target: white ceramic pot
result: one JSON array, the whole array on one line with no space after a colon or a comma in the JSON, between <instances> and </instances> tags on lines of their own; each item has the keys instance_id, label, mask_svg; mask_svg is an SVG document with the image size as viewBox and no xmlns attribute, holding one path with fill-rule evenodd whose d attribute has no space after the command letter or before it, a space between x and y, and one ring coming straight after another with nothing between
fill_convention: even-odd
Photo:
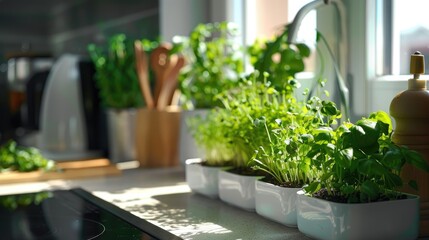
<instances>
[{"instance_id":1,"label":"white ceramic pot","mask_svg":"<svg viewBox=\"0 0 429 240\"><path fill-rule=\"evenodd\" d=\"M191 159L186 160L186 169L185 167L186 175L186 180L189 186L193 192L196 192L211 198L218 198L218 173L221 167L213 167L205 166L201 165L203 159L197 158Z\"/></svg>"},{"instance_id":2,"label":"white ceramic pot","mask_svg":"<svg viewBox=\"0 0 429 240\"><path fill-rule=\"evenodd\" d=\"M297 227L297 218L296 207L297 191L301 190L301 188L288 188L282 187L269 183L265 182L261 180L257 180L255 187L255 209L258 214L269 219L287 226L292 227Z\"/></svg>"},{"instance_id":3,"label":"white ceramic pot","mask_svg":"<svg viewBox=\"0 0 429 240\"><path fill-rule=\"evenodd\" d=\"M303 191L299 191L297 203L297 217L298 227L301 232L310 237L318 239L327 239L331 240L346 239L417 239L419 230L419 196L409 195L407 199L378 202L354 204L338 203L328 201L321 199L306 196Z\"/></svg>"},{"instance_id":4,"label":"white ceramic pot","mask_svg":"<svg viewBox=\"0 0 429 240\"><path fill-rule=\"evenodd\" d=\"M196 109L198 110L186 111L182 111L181 114L179 133L179 160L182 165L186 165L186 160L192 158L202 158L204 155L204 150L198 147L190 131L188 124L188 119L198 116L204 118L210 110L208 109Z\"/></svg>"},{"instance_id":5,"label":"white ceramic pot","mask_svg":"<svg viewBox=\"0 0 429 240\"><path fill-rule=\"evenodd\" d=\"M118 110L114 109L108 109L108 135L109 157L110 161L114 163L130 161L136 160L136 144L135 140L136 136L137 110L135 109L122 109Z\"/></svg>"},{"instance_id":6,"label":"white ceramic pot","mask_svg":"<svg viewBox=\"0 0 429 240\"><path fill-rule=\"evenodd\" d=\"M225 170L219 170L219 198L223 201L230 204L249 211L255 211L255 181L263 177L259 176L247 176L231 173Z\"/></svg>"}]
</instances>

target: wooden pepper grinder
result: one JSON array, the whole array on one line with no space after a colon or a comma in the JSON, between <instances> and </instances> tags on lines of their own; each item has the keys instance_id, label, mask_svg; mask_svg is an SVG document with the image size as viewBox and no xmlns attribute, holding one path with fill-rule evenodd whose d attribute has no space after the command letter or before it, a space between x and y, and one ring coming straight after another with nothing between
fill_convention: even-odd
<instances>
[{"instance_id":1,"label":"wooden pepper grinder","mask_svg":"<svg viewBox=\"0 0 429 240\"><path fill-rule=\"evenodd\" d=\"M395 144L406 146L421 153L425 159L429 162L429 92L426 87L426 80L420 79L420 74L423 74L425 69L424 62L424 56L418 51L411 55L410 68L410 73L413 74L413 78L408 80L408 89L400 93L393 98L390 107L390 114L395 120L396 124L396 128L392 135L392 139ZM412 179L416 180L419 188L418 192L408 187L404 187L404 191L420 196L420 236L429 236L429 174L406 165L401 176L406 179Z\"/></svg>"}]
</instances>

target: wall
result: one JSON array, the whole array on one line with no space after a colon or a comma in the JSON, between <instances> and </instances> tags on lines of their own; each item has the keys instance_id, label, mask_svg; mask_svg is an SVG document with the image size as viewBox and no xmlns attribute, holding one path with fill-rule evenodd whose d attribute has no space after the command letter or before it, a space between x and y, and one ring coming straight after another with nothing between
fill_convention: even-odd
<instances>
[{"instance_id":1,"label":"wall","mask_svg":"<svg viewBox=\"0 0 429 240\"><path fill-rule=\"evenodd\" d=\"M103 43L107 41L109 37L115 34L122 33L126 34L131 39L143 38L154 39L159 37L159 2L148 0L107 1L99 0L92 0L71 7L63 11L58 11L53 14L53 20L50 25L52 32L50 40L54 54L57 55L66 52L86 54L86 46L90 43Z\"/></svg>"},{"instance_id":2,"label":"wall","mask_svg":"<svg viewBox=\"0 0 429 240\"><path fill-rule=\"evenodd\" d=\"M36 53L48 53L57 56L65 52L86 54L86 45L91 42L102 43L110 36L117 33L124 33L133 38L155 38L159 36L159 1L149 0L90 0L86 1L80 0L41 0L37 1L27 0L1 0L0 5L0 62L4 62L11 55L25 51Z\"/></svg>"},{"instance_id":3,"label":"wall","mask_svg":"<svg viewBox=\"0 0 429 240\"><path fill-rule=\"evenodd\" d=\"M171 41L173 37L177 35L188 36L189 34L198 23L205 23L209 21L210 17L209 6L208 1L194 0L160 0L160 31L161 35L165 41Z\"/></svg>"}]
</instances>

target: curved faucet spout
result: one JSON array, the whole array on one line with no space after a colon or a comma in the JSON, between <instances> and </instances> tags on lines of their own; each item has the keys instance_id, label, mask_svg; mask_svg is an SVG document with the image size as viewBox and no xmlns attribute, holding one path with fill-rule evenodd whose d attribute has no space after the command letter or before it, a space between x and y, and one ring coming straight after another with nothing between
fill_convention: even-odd
<instances>
[{"instance_id":1,"label":"curved faucet spout","mask_svg":"<svg viewBox=\"0 0 429 240\"><path fill-rule=\"evenodd\" d=\"M287 41L289 43L296 43L297 34L300 27L301 23L307 14L312 10L314 10L324 5L325 5L329 4L330 0L315 0L303 6L297 13L294 19L290 25L289 24L289 29Z\"/></svg>"},{"instance_id":2,"label":"curved faucet spout","mask_svg":"<svg viewBox=\"0 0 429 240\"><path fill-rule=\"evenodd\" d=\"M339 17L341 19L340 24L340 33L342 42L343 43L339 42L339 67L335 60L333 53L330 50L329 53L334 63L337 84L339 90L340 98L342 102L345 112L346 119L350 117L349 100L349 91L347 87L346 82L343 80L347 78L347 61L346 50L348 42L346 29L345 22L345 8L343 2L340 0L315 0L303 6L297 13L294 19L288 28L288 34L287 43L291 44L296 43L297 34L300 27L301 23L307 14L312 10L318 9L319 7L327 5L333 3L338 11ZM329 47L326 43L326 45L329 50Z\"/></svg>"}]
</instances>

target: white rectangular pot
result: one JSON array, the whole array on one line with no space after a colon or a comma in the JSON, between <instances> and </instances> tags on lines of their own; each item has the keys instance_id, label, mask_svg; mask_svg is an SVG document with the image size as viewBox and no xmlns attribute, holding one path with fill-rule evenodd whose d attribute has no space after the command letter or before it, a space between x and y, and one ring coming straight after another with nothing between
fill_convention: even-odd
<instances>
[{"instance_id":1,"label":"white rectangular pot","mask_svg":"<svg viewBox=\"0 0 429 240\"><path fill-rule=\"evenodd\" d=\"M225 170L219 170L219 180L218 184L219 188L219 198L223 201L230 204L248 211L255 211L255 184L256 180L262 178L262 176L247 176L231 173Z\"/></svg>"},{"instance_id":2,"label":"white rectangular pot","mask_svg":"<svg viewBox=\"0 0 429 240\"><path fill-rule=\"evenodd\" d=\"M109 155L109 159L114 163L130 161L136 160L136 135L137 113L137 109L109 109L107 113L108 119L108 133Z\"/></svg>"},{"instance_id":3,"label":"white rectangular pot","mask_svg":"<svg viewBox=\"0 0 429 240\"><path fill-rule=\"evenodd\" d=\"M221 167L214 167L204 166L200 163L204 162L199 158L192 159L186 159L186 166L185 170L186 174L186 180L188 184L192 191L212 198L218 198L218 173Z\"/></svg>"},{"instance_id":4,"label":"white rectangular pot","mask_svg":"<svg viewBox=\"0 0 429 240\"><path fill-rule=\"evenodd\" d=\"M287 226L292 227L297 227L297 216L296 209L297 191L301 190L301 188L287 188L268 183L261 180L257 180L255 187L255 209L258 214L269 219Z\"/></svg>"},{"instance_id":5,"label":"white rectangular pot","mask_svg":"<svg viewBox=\"0 0 429 240\"><path fill-rule=\"evenodd\" d=\"M183 110L180 116L179 139L179 146L178 150L179 154L179 160L181 164L186 166L186 160L193 158L202 158L204 155L204 149L199 148L194 138L191 133L190 127L188 125L189 118L193 118L197 116L204 118L210 110L208 109L198 109L194 110L187 110L189 111Z\"/></svg>"},{"instance_id":6,"label":"white rectangular pot","mask_svg":"<svg viewBox=\"0 0 429 240\"><path fill-rule=\"evenodd\" d=\"M368 203L349 204L332 202L304 195L304 191L299 191L297 205L297 219L299 231L312 238L329 240L346 239L417 239L419 230L419 196L409 195L407 199Z\"/></svg>"}]
</instances>

